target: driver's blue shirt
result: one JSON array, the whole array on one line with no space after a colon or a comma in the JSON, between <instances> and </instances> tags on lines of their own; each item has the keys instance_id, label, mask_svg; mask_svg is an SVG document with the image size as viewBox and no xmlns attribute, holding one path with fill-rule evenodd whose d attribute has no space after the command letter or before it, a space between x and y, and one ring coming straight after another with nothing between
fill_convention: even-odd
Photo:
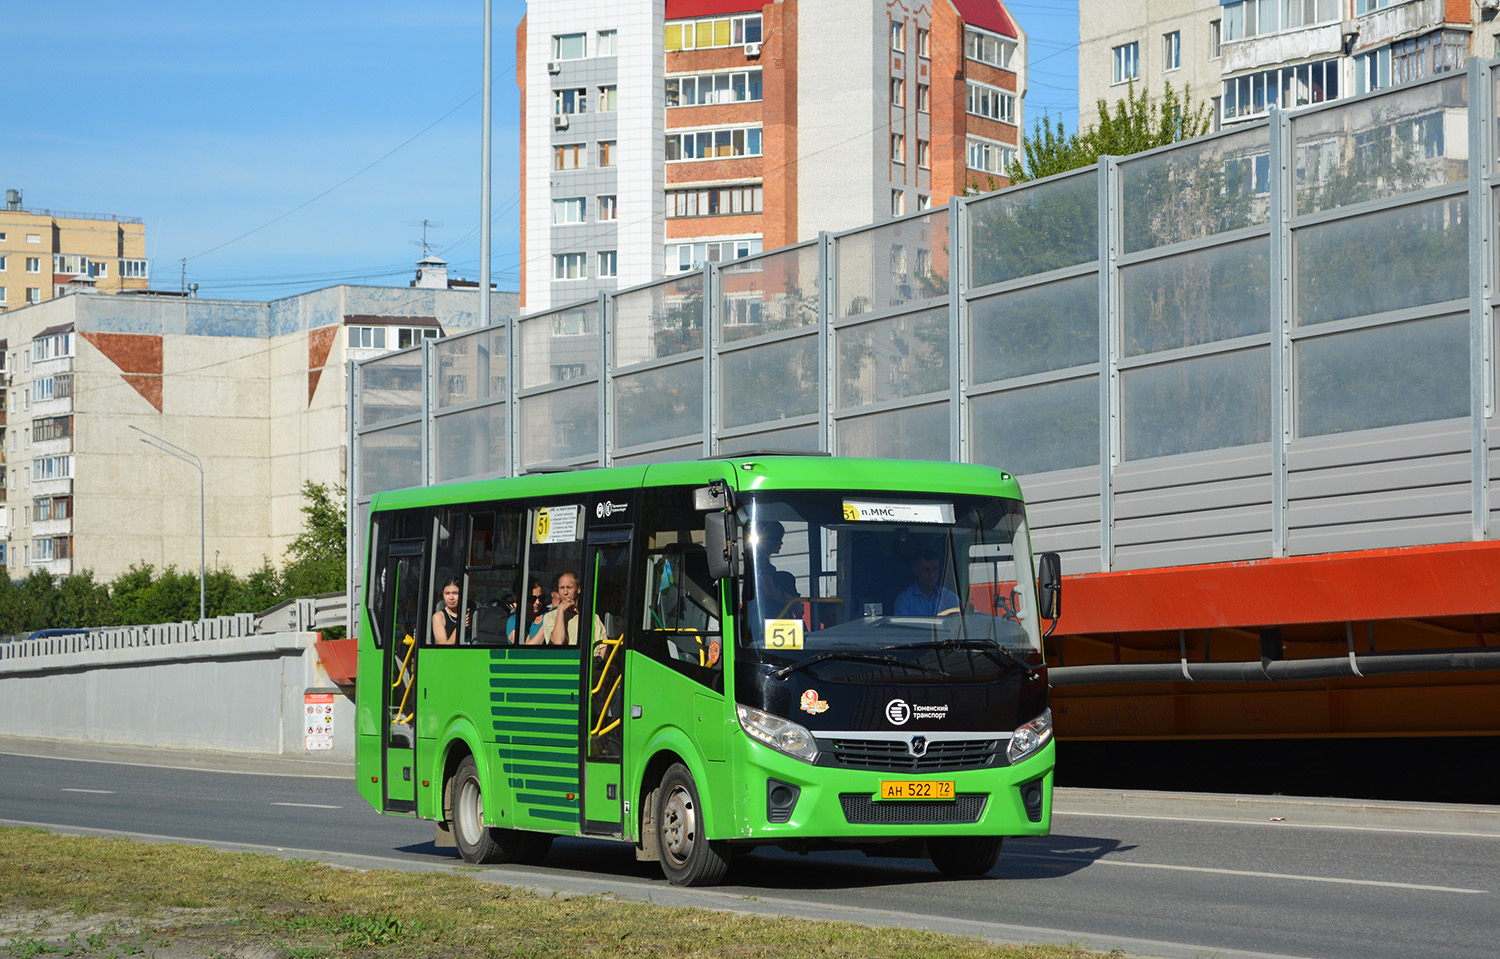
<instances>
[{"instance_id":1,"label":"driver's blue shirt","mask_svg":"<svg viewBox=\"0 0 1500 959\"><path fill-rule=\"evenodd\" d=\"M938 585L930 596L922 594L917 584L913 583L896 597L894 605L894 616L911 616L936 615L946 610L961 607L961 602L956 593Z\"/></svg>"}]
</instances>

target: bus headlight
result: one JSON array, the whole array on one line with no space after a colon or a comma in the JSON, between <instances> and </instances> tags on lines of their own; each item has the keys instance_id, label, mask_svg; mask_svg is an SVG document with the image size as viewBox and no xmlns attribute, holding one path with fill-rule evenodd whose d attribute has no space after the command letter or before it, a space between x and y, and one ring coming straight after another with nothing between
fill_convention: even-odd
<instances>
[{"instance_id":1,"label":"bus headlight","mask_svg":"<svg viewBox=\"0 0 1500 959\"><path fill-rule=\"evenodd\" d=\"M737 704L737 713L740 725L752 738L785 754L809 763L815 762L818 754L817 746L809 730L798 724L766 712Z\"/></svg>"},{"instance_id":2,"label":"bus headlight","mask_svg":"<svg viewBox=\"0 0 1500 959\"><path fill-rule=\"evenodd\" d=\"M1052 738L1052 720L1050 708L1045 710L1035 719L1017 728L1013 733L1007 749L1008 760L1013 765L1023 760L1045 746Z\"/></svg>"}]
</instances>

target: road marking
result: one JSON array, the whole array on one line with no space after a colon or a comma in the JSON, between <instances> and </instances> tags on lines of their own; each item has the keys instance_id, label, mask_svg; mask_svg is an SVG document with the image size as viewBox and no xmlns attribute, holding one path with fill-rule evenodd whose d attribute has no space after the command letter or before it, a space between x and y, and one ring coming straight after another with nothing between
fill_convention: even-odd
<instances>
[{"instance_id":1,"label":"road marking","mask_svg":"<svg viewBox=\"0 0 1500 959\"><path fill-rule=\"evenodd\" d=\"M1403 834L1437 837L1474 838L1493 839L1499 838L1495 832L1489 832L1349 824L1278 821L1273 822L1268 819L1242 819L1149 815L1133 813L1087 812L1054 809L1053 816L1146 820L1179 823L1192 823L1290 828L1337 830Z\"/></svg>"},{"instance_id":2,"label":"road marking","mask_svg":"<svg viewBox=\"0 0 1500 959\"><path fill-rule=\"evenodd\" d=\"M117 791L111 790L106 790L79 788L62 787L60 791L70 792L109 795L107 794L113 794Z\"/></svg>"},{"instance_id":3,"label":"road marking","mask_svg":"<svg viewBox=\"0 0 1500 959\"><path fill-rule=\"evenodd\" d=\"M1263 878L1392 888L1415 891L1427 891L1463 894L1487 894L1488 890L1471 889L1384 881L1302 875L1154 863L1147 863L1105 858L1085 859L1080 857L1006 852L1004 858L1017 858L1090 865L1095 864L1114 865L1145 869L1154 869L1258 878Z\"/></svg>"},{"instance_id":4,"label":"road marking","mask_svg":"<svg viewBox=\"0 0 1500 959\"><path fill-rule=\"evenodd\" d=\"M342 805L330 805L311 803L281 802L274 802L270 805L303 808L328 809L342 809Z\"/></svg>"}]
</instances>

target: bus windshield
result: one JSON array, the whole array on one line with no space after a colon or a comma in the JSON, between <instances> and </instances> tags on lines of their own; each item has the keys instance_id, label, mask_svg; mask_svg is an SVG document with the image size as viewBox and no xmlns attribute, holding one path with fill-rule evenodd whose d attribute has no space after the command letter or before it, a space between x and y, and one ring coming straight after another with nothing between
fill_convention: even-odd
<instances>
[{"instance_id":1,"label":"bus windshield","mask_svg":"<svg viewBox=\"0 0 1500 959\"><path fill-rule=\"evenodd\" d=\"M738 643L762 662L791 664L827 653L881 654L950 645L995 647L1018 662L1039 662L1041 648L1032 560L1023 507L1019 501L990 496L831 491L746 493L739 516L747 533L746 574Z\"/></svg>"}]
</instances>

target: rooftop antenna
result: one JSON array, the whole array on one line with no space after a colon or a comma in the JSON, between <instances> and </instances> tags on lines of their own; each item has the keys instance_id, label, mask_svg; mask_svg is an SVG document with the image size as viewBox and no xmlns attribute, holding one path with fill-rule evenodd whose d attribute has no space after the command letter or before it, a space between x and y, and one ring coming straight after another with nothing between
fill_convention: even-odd
<instances>
[{"instance_id":1,"label":"rooftop antenna","mask_svg":"<svg viewBox=\"0 0 1500 959\"><path fill-rule=\"evenodd\" d=\"M442 249L442 245L430 242L427 235L429 229L437 229L445 226L441 221L421 220L409 220L405 221L407 225L416 226L420 225L422 229L422 241L408 241L415 245L421 245L424 259L431 252Z\"/></svg>"}]
</instances>

